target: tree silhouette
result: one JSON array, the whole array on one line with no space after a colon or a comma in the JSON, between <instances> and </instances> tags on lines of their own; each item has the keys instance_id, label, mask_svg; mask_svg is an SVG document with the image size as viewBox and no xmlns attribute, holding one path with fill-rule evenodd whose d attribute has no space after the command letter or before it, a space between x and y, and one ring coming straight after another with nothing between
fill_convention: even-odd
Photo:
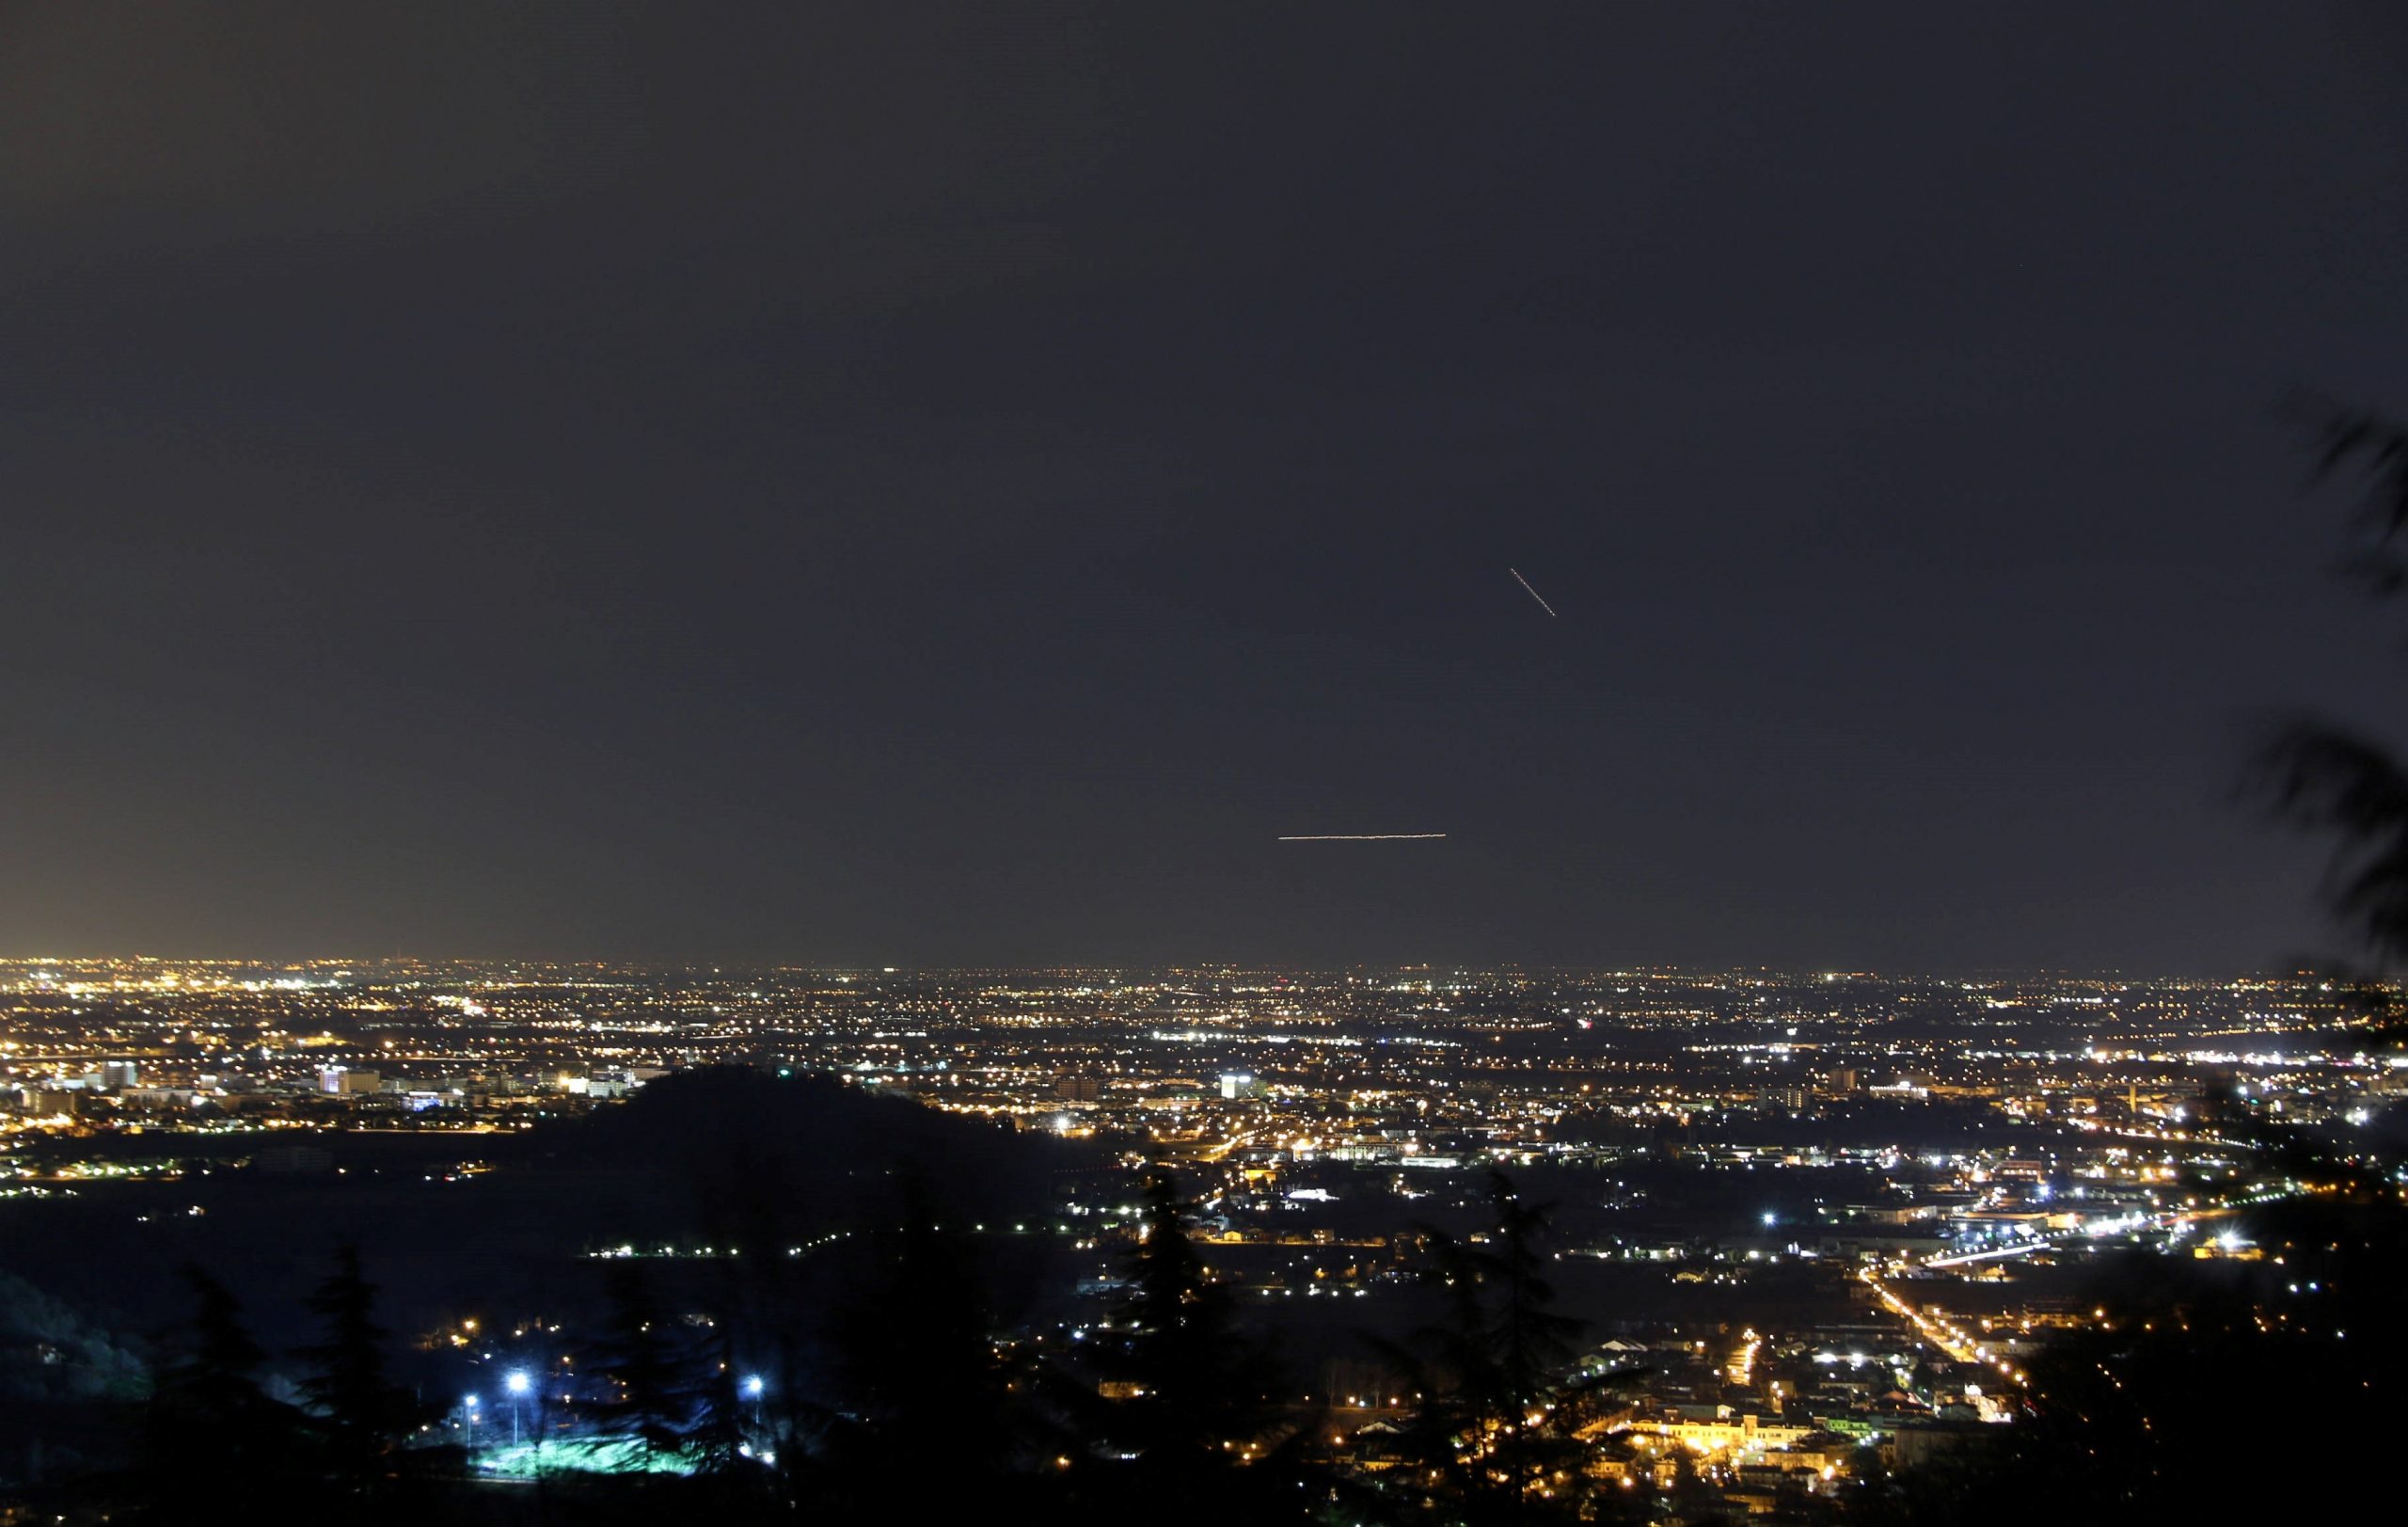
<instances>
[{"instance_id":1,"label":"tree silhouette","mask_svg":"<svg viewBox=\"0 0 2408 1527\"><path fill-rule=\"evenodd\" d=\"M600 1340L593 1344L593 1372L613 1391L596 1408L597 1421L605 1431L636 1445L648 1467L655 1454L680 1452L691 1428L697 1396L685 1343L671 1317L661 1307L651 1285L632 1262L612 1262L606 1274L609 1316Z\"/></svg>"},{"instance_id":2,"label":"tree silhouette","mask_svg":"<svg viewBox=\"0 0 2408 1527\"><path fill-rule=\"evenodd\" d=\"M242 1324L240 1304L230 1292L197 1265L187 1265L182 1275L197 1301L192 1320L174 1356L160 1367L146 1413L143 1438L146 1484L161 1516L180 1511L182 1497L197 1478L237 1477L252 1482L263 1494L263 1508L274 1511L276 1497L290 1491L301 1480L305 1438L303 1414L267 1393L259 1378L266 1355Z\"/></svg>"},{"instance_id":3,"label":"tree silhouette","mask_svg":"<svg viewBox=\"0 0 2408 1527\"><path fill-rule=\"evenodd\" d=\"M1143 1179L1138 1241L1127 1263L1128 1294L1116 1313L1124 1382L1132 1386L1131 1397L1117 1408L1122 1436L1157 1461L1219 1459L1225 1442L1247 1442L1258 1438L1272 1416L1266 1401L1272 1380L1261 1355L1240 1334L1228 1291L1210 1278L1199 1249L1186 1230L1177 1179L1167 1169L1156 1168Z\"/></svg>"},{"instance_id":4,"label":"tree silhouette","mask_svg":"<svg viewBox=\"0 0 2408 1527\"><path fill-rule=\"evenodd\" d=\"M1420 1398L1407 1431L1418 1463L1402 1493L1448 1518L1476 1521L1512 1521L1535 1514L1574 1510L1579 1444L1573 1432L1595 1392L1631 1377L1622 1373L1581 1381L1569 1376L1580 1322L1555 1312L1555 1292L1544 1274L1549 1205L1529 1203L1505 1173L1490 1171L1483 1197L1489 1228L1483 1244L1467 1243L1431 1227L1420 1230L1430 1258L1424 1279L1443 1295L1443 1318L1418 1330L1407 1345L1385 1347Z\"/></svg>"},{"instance_id":5,"label":"tree silhouette","mask_svg":"<svg viewBox=\"0 0 2408 1527\"><path fill-rule=\"evenodd\" d=\"M1227 1288L1214 1280L1182 1218L1187 1206L1171 1169L1157 1164L1141 1180L1138 1239L1124 1264L1125 1296L1114 1312L1103 1370L1117 1399L1074 1407L1071 1423L1085 1435L1088 1471L1080 1484L1080 1509L1096 1516L1133 1514L1172 1521L1296 1516L1326 1490L1301 1459L1302 1428L1282 1428L1274 1396L1281 1387L1278 1366L1239 1322Z\"/></svg>"},{"instance_id":6,"label":"tree silhouette","mask_svg":"<svg viewBox=\"0 0 2408 1527\"><path fill-rule=\"evenodd\" d=\"M431 1458L412 1455L408 1444L428 1417L410 1395L388 1378L383 1345L387 1334L374 1319L375 1287L366 1280L356 1246L346 1243L336 1249L335 1268L307 1300L308 1308L323 1322L324 1339L302 1353L310 1367L302 1388L315 1413L325 1475L339 1492L354 1495L383 1495L395 1486L423 1477Z\"/></svg>"},{"instance_id":7,"label":"tree silhouette","mask_svg":"<svg viewBox=\"0 0 2408 1527\"><path fill-rule=\"evenodd\" d=\"M733 1321L717 1315L702 1345L702 1360L689 1367L686 1392L691 1408L685 1446L698 1472L721 1476L738 1471L757 1450L751 1434L765 1429L754 1424L753 1415L762 1408L759 1395L748 1395L738 1372Z\"/></svg>"},{"instance_id":8,"label":"tree silhouette","mask_svg":"<svg viewBox=\"0 0 2408 1527\"><path fill-rule=\"evenodd\" d=\"M2329 911L2365 958L2334 962L2329 972L2353 1003L2368 1042L2396 1049L2408 1036L2408 1007L2394 978L2408 961L2408 766L2390 746L2361 726L2310 714L2293 714L2272 724L2254 758L2246 783L2277 819L2332 843L2323 893ZM2408 595L2408 562L2400 546L2408 527L2408 425L2364 411L2311 400L2302 406L2315 423L2320 450L2315 475L2320 483L2354 470L2365 490L2343 570L2382 600ZM2227 1090L2209 1100L2208 1110L2219 1132L2256 1146L2266 1162L2299 1179L2337 1185L2360 1196L2386 1194L2408 1155L2396 1135L2365 1131L2345 1147L2265 1115L2258 1105Z\"/></svg>"},{"instance_id":9,"label":"tree silhouette","mask_svg":"<svg viewBox=\"0 0 2408 1527\"><path fill-rule=\"evenodd\" d=\"M2376 963L2372 970L2359 972L2367 995L2384 995L2375 978L2408 960L2408 768L2390 748L2357 725L2301 713L2273 724L2255 757L2248 784L2282 820L2333 841L2334 853L2325 891L2330 910ZM2383 600L2408 594L2408 560L2400 553L2400 537L2408 529L2408 426L2359 410L2310 404L2317 416L2320 453L2315 476L2321 482L2355 468L2368 490L2356 520L2355 543L2343 561L2346 572Z\"/></svg>"},{"instance_id":10,"label":"tree silhouette","mask_svg":"<svg viewBox=\"0 0 2408 1527\"><path fill-rule=\"evenodd\" d=\"M914 1513L940 1519L994 1510L1001 1492L1015 1489L1014 1470L1030 1428L993 1339L991 1299L961 1216L940 1208L929 1180L909 1162L895 1172L893 1201L870 1210L871 1225L859 1234L849 1290L836 1304L826 1340L836 1387L823 1442L829 1487L842 1506L869 1514L904 1501ZM931 1449L942 1447L947 1463L941 1471L925 1467Z\"/></svg>"},{"instance_id":11,"label":"tree silhouette","mask_svg":"<svg viewBox=\"0 0 2408 1527\"><path fill-rule=\"evenodd\" d=\"M2246 1148L2258 1175L2301 1179L2321 1190L2248 1209L2233 1223L2268 1254L2256 1264L2125 1253L2095 1268L2082 1301L2106 1312L2098 1326L2056 1339L2031 1361L2021 1417L1960 1460L1906 1471L1884 1494L1897 1520L2006 1521L2029 1516L2023 1486L2037 1478L2093 1510L2145 1519L2353 1519L2346 1471L2331 1465L2269 1470L2236 1468L2226 1446L2229 1395L2290 1393L2317 1406L2319 1460L2378 1458L2386 1443L2387 1411L2370 1401L2408 1360L2408 1334L2393 1289L2408 1234L2396 1177L2400 1157L2367 1137L2345 1145L2273 1116L2229 1090L2205 1100L2199 1128ZM2280 722L2255 756L2247 783L2280 819L2333 842L2326 899L2337 920L2368 962L2336 971L2354 987L2369 1042L2399 1042L2400 994L2389 978L2408 957L2408 766L2365 729L2305 714ZM2407 595L2408 427L2358 411L2316 404L2320 481L2356 469L2369 489L2345 570L2383 599Z\"/></svg>"}]
</instances>

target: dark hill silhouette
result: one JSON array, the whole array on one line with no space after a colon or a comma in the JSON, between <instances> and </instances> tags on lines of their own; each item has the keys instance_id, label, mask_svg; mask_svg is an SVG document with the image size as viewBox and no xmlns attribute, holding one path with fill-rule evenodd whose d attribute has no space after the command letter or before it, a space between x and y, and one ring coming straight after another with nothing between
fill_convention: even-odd
<instances>
[{"instance_id":1,"label":"dark hill silhouette","mask_svg":"<svg viewBox=\"0 0 2408 1527\"><path fill-rule=\"evenodd\" d=\"M779 1077L734 1068L686 1073L653 1083L628 1102L515 1136L323 1137L345 1171L307 1177L225 1170L171 1184L110 1188L58 1201L8 1206L0 1268L54 1296L67 1292L105 1328L142 1337L182 1322L190 1298L175 1269L188 1263L212 1270L238 1295L275 1366L309 1334L300 1302L322 1278L336 1246L355 1242L384 1296L386 1319L401 1340L461 1314L574 1316L599 1297L601 1266L587 1254L609 1248L792 1248L873 1222L891 1208L902 1173L916 1174L924 1199L939 1207L971 1203L988 1219L1036 1218L1049 1206L1054 1172L1096 1164L1093 1149L817 1077ZM492 1169L462 1178L443 1169L469 1158Z\"/></svg>"},{"instance_id":2,"label":"dark hill silhouette","mask_svg":"<svg viewBox=\"0 0 2408 1527\"><path fill-rule=\"evenodd\" d=\"M908 1164L940 1201L976 1203L984 1215L1034 1214L1047 1206L1049 1174L1093 1164L1090 1153L1048 1136L1019 1133L1009 1125L950 1114L819 1076L778 1077L742 1068L709 1068L665 1078L644 1089L630 1105L540 1131L531 1171L586 1173L620 1182L632 1201L651 1191L661 1220L693 1231L730 1233L744 1216L760 1214L762 1198L777 1195L781 1219L806 1231L853 1217L888 1196L883 1182Z\"/></svg>"}]
</instances>

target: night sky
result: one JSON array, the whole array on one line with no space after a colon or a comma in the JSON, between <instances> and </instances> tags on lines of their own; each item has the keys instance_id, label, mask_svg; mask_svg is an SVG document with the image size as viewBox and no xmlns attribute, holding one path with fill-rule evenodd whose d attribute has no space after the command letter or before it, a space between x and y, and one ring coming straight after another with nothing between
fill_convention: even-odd
<instances>
[{"instance_id":1,"label":"night sky","mask_svg":"<svg viewBox=\"0 0 2408 1527\"><path fill-rule=\"evenodd\" d=\"M2408 24L2383 6L1962 7L1958 6L754 7L10 7L0 36L0 953L552 955L885 964L1262 961L2234 971L2327 944L2311 903L2319 856L2233 802L2247 718L2270 706L2384 714L2407 673L2398 625L2330 578L2350 496L2303 493L2308 456L2273 406L2296 385L2397 410L2408 402ZM1447 832L1440 843L1275 844L1283 833Z\"/></svg>"}]
</instances>

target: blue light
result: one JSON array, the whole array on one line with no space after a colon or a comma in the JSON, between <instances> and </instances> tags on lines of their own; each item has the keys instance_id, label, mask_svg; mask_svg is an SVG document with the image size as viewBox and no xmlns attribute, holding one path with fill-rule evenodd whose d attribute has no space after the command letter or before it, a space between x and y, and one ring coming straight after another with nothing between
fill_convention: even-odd
<instances>
[{"instance_id":1,"label":"blue light","mask_svg":"<svg viewBox=\"0 0 2408 1527\"><path fill-rule=\"evenodd\" d=\"M765 1392L765 1381L760 1376L749 1376L742 1381L742 1392L747 1398L759 1398Z\"/></svg>"},{"instance_id":2,"label":"blue light","mask_svg":"<svg viewBox=\"0 0 2408 1527\"><path fill-rule=\"evenodd\" d=\"M523 1395L529 1392L531 1388L531 1377L523 1371L513 1371L505 1376L505 1387L512 1395Z\"/></svg>"}]
</instances>

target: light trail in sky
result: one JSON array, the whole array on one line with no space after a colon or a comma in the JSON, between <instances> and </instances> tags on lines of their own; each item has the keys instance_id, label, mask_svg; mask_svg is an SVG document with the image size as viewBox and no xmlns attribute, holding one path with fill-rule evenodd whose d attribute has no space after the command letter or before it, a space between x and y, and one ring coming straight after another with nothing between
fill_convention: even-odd
<instances>
[{"instance_id":1,"label":"light trail in sky","mask_svg":"<svg viewBox=\"0 0 2408 1527\"><path fill-rule=\"evenodd\" d=\"M1436 839L1448 836L1443 833L1409 833L1401 834L1314 835L1281 835L1275 841L1370 841Z\"/></svg>"},{"instance_id":2,"label":"light trail in sky","mask_svg":"<svg viewBox=\"0 0 2408 1527\"><path fill-rule=\"evenodd\" d=\"M1540 606L1552 617L1560 618L1555 611L1517 570L1509 566L1508 570Z\"/></svg>"}]
</instances>

